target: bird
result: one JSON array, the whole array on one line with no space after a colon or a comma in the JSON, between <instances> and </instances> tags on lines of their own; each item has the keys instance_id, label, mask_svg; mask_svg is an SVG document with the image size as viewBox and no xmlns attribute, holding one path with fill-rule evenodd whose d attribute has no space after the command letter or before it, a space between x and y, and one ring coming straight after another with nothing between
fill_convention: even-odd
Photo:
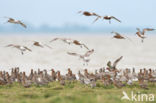
<instances>
[{"instance_id":1,"label":"bird","mask_svg":"<svg viewBox=\"0 0 156 103\"><path fill-rule=\"evenodd\" d=\"M90 49L84 44L77 40L75 40L67 38L55 38L50 41L51 42L55 42L53 41L59 40L63 41L65 43L70 44L68 45L73 44L74 44L81 47L82 48L83 47L87 49L88 50Z\"/></svg>"},{"instance_id":2,"label":"bird","mask_svg":"<svg viewBox=\"0 0 156 103\"><path fill-rule=\"evenodd\" d=\"M97 18L92 22L95 23L100 17L101 19L101 16L93 12L84 11L80 11L77 13L82 13L82 15L87 16L96 16Z\"/></svg>"},{"instance_id":3,"label":"bird","mask_svg":"<svg viewBox=\"0 0 156 103\"><path fill-rule=\"evenodd\" d=\"M114 38L119 39L124 39L126 38L117 32L111 31L113 32L110 32L116 34L112 37Z\"/></svg>"},{"instance_id":4,"label":"bird","mask_svg":"<svg viewBox=\"0 0 156 103\"><path fill-rule=\"evenodd\" d=\"M70 45L71 44L73 40L68 38L55 38L53 39L49 42L53 42L59 40L64 41L62 42L66 43Z\"/></svg>"},{"instance_id":5,"label":"bird","mask_svg":"<svg viewBox=\"0 0 156 103\"><path fill-rule=\"evenodd\" d=\"M108 61L107 63L107 67L108 66L110 70L116 70L116 66L118 63L123 57L122 55L121 57L120 57L114 61L113 65L111 62L112 61Z\"/></svg>"},{"instance_id":6,"label":"bird","mask_svg":"<svg viewBox=\"0 0 156 103\"><path fill-rule=\"evenodd\" d=\"M118 39L126 39L132 42L132 41L129 37L123 36L119 33L117 32L111 31L113 32L110 32L115 34L113 37L113 38Z\"/></svg>"},{"instance_id":7,"label":"bird","mask_svg":"<svg viewBox=\"0 0 156 103\"><path fill-rule=\"evenodd\" d=\"M121 23L121 21L115 17L113 16L104 16L103 19L108 20L109 20L110 25L111 23L111 19L113 19Z\"/></svg>"},{"instance_id":8,"label":"bird","mask_svg":"<svg viewBox=\"0 0 156 103\"><path fill-rule=\"evenodd\" d=\"M142 32L141 32L139 28L135 28L137 29L137 32L136 33L139 38L141 38L141 42L143 43L145 38L146 38Z\"/></svg>"},{"instance_id":9,"label":"bird","mask_svg":"<svg viewBox=\"0 0 156 103\"><path fill-rule=\"evenodd\" d=\"M22 27L27 28L27 27L22 21L13 19L14 18L6 17L4 18L8 18L7 23L20 24Z\"/></svg>"},{"instance_id":10,"label":"bird","mask_svg":"<svg viewBox=\"0 0 156 103\"><path fill-rule=\"evenodd\" d=\"M44 46L48 47L48 48L52 49L52 47L46 44L43 44L37 41L33 41L33 45L39 47L44 48Z\"/></svg>"},{"instance_id":11,"label":"bird","mask_svg":"<svg viewBox=\"0 0 156 103\"><path fill-rule=\"evenodd\" d=\"M94 49L88 51L83 55L76 53L67 52L68 55L77 56L84 61L84 63L89 64L87 63L91 60L88 58L94 51ZM86 64L84 64L84 65L85 65Z\"/></svg>"},{"instance_id":12,"label":"bird","mask_svg":"<svg viewBox=\"0 0 156 103\"><path fill-rule=\"evenodd\" d=\"M22 55L23 55L25 50L26 51L32 52L32 50L25 46L18 45L12 44L10 44L5 47L12 47L17 49L20 50Z\"/></svg>"}]
</instances>

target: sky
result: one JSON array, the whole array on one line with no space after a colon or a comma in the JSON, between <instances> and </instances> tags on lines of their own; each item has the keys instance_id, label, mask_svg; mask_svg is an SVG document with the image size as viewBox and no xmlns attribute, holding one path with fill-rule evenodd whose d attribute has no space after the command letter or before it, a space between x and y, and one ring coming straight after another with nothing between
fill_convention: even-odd
<instances>
[{"instance_id":1,"label":"sky","mask_svg":"<svg viewBox=\"0 0 156 103\"><path fill-rule=\"evenodd\" d=\"M32 25L37 27L46 24L52 26L72 25L74 24L81 25L85 25L95 27L110 26L110 24L106 21L100 20L94 24L92 24L92 21L96 18L92 17L86 17L79 14L77 12L81 10L84 11L96 12L98 14L103 16L108 15L112 15L116 17L122 21L122 23L119 23L113 20L111 26L121 26L134 27L141 26L156 27L156 12L155 14L156 8L156 0L0 0L0 24L3 24L4 20L3 16L11 17L22 20L22 21L27 22Z\"/></svg>"}]
</instances>

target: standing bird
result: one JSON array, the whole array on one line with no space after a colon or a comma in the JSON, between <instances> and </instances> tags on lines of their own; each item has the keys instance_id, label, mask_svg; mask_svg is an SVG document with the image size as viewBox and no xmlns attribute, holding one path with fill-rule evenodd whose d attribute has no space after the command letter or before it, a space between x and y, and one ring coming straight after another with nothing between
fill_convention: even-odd
<instances>
[{"instance_id":1,"label":"standing bird","mask_svg":"<svg viewBox=\"0 0 156 103\"><path fill-rule=\"evenodd\" d=\"M77 13L81 13L85 16L96 16L97 17L93 22L93 23L97 21L100 17L101 18L102 17L97 14L93 12L84 11L80 11Z\"/></svg>"},{"instance_id":2,"label":"standing bird","mask_svg":"<svg viewBox=\"0 0 156 103\"><path fill-rule=\"evenodd\" d=\"M88 51L83 55L75 53L67 52L68 55L77 56L81 59L83 60L85 66L86 63L88 66L88 62L91 60L88 58L94 51L94 49L93 49L89 51Z\"/></svg>"},{"instance_id":3,"label":"standing bird","mask_svg":"<svg viewBox=\"0 0 156 103\"><path fill-rule=\"evenodd\" d=\"M115 17L113 16L104 16L103 19L108 20L109 20L110 25L111 23L111 19L113 19L121 23L121 21Z\"/></svg>"},{"instance_id":4,"label":"standing bird","mask_svg":"<svg viewBox=\"0 0 156 103\"><path fill-rule=\"evenodd\" d=\"M24 54L24 51L28 51L32 52L32 50L25 46L18 45L12 44L10 44L5 47L12 47L17 49L20 50L22 55Z\"/></svg>"},{"instance_id":5,"label":"standing bird","mask_svg":"<svg viewBox=\"0 0 156 103\"><path fill-rule=\"evenodd\" d=\"M43 44L37 41L32 41L34 42L33 45L39 47L44 48L44 46L48 47L48 48L52 49L52 47L46 44Z\"/></svg>"},{"instance_id":6,"label":"standing bird","mask_svg":"<svg viewBox=\"0 0 156 103\"><path fill-rule=\"evenodd\" d=\"M68 45L73 44L79 46L82 48L83 47L87 49L88 50L90 49L84 44L77 40L70 39L66 38L55 38L49 42L55 42L53 41L59 40L63 41L65 43L70 44Z\"/></svg>"},{"instance_id":7,"label":"standing bird","mask_svg":"<svg viewBox=\"0 0 156 103\"><path fill-rule=\"evenodd\" d=\"M19 20L15 20L15 19L8 17L4 17L7 18L8 18L7 23L19 24L25 28L27 28L27 27L24 23Z\"/></svg>"}]
</instances>

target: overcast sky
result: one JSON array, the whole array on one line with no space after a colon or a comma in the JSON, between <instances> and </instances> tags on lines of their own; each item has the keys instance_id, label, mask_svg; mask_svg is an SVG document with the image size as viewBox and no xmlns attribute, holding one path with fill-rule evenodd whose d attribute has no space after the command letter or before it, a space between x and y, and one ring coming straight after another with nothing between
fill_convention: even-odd
<instances>
[{"instance_id":1,"label":"overcast sky","mask_svg":"<svg viewBox=\"0 0 156 103\"><path fill-rule=\"evenodd\" d=\"M80 10L92 11L104 16L107 15L111 15L115 16L120 19L121 19L122 23L121 24L115 21L110 25L115 26L134 26L132 27L141 26L145 26L156 27L156 0L0 0L0 17L6 16L11 17L22 20L22 21L31 23L32 25L39 26L43 24L47 24L51 26L61 26L67 24L72 24L87 25L89 26L94 19L94 17L86 17L76 13ZM100 20L92 26L97 26L109 25L108 21L104 21ZM1 20L3 22L2 18L0 18Z\"/></svg>"}]
</instances>

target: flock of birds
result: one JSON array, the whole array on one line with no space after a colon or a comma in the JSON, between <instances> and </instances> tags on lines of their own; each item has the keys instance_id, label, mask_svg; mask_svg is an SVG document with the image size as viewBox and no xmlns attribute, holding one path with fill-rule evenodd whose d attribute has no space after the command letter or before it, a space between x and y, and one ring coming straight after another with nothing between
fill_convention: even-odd
<instances>
[{"instance_id":1,"label":"flock of birds","mask_svg":"<svg viewBox=\"0 0 156 103\"><path fill-rule=\"evenodd\" d=\"M137 80L141 88L148 89L148 84L149 82L154 83L156 82L156 70L148 69L150 70L144 69L140 69L140 73L136 73L134 67L132 72L130 69L120 70L116 68L117 63L123 58L122 56L116 60L112 63L111 61L108 61L107 66L106 68L100 68L98 73L98 70L95 71L95 73L88 73L87 69L84 70L84 74L83 74L79 71L77 75L72 73L72 71L69 67L68 72L66 75L61 75L60 71L55 72L54 68L51 70L51 74L48 74L47 70L39 71L41 70L35 71L32 69L30 74L28 75L27 76L25 72L20 72L18 67L16 68L12 68L12 70L10 74L8 72L4 71L0 71L0 85L9 85L13 83L14 82L18 82L24 86L25 87L30 87L32 84L41 85L39 86L46 85L50 82L57 81L59 81L61 85L66 85L66 81L74 81L79 80L81 84L89 85L93 88L96 87L96 81L99 81L98 80L105 86L113 85L119 88L123 87L127 85L131 85L130 86L134 85ZM86 53L82 54L71 52L67 52L68 55L79 57L80 59L84 61L84 64L88 64L89 60L90 61L89 57L94 53L94 49L90 49L83 43L77 40L66 38L54 38L53 40L49 41L51 43L55 41L62 41L67 44L71 45L72 44L78 46L87 50ZM111 20L113 19L121 23L121 20L113 16L101 16L93 12L84 11L80 11L77 13L81 13L85 16L94 16L97 18L92 22L95 23L98 19L108 20L111 25ZM12 47L17 49L21 51L22 56L26 50L27 51L32 52L32 51L29 47L21 45L14 44L10 44L5 47ZM142 43L143 42L145 38L145 33L148 31L152 31L156 29L150 28L145 28L141 31L138 27L136 33L139 38L141 38ZM7 23L19 24L25 28L27 28L27 27L24 23L19 20L16 20L12 18L4 17L8 18ZM52 47L46 44L41 43L37 41L33 41L32 45L42 48L46 47L50 49L52 49ZM118 39L128 39L128 37L122 35L117 32L110 32L116 34L112 37Z\"/></svg>"},{"instance_id":2,"label":"flock of birds","mask_svg":"<svg viewBox=\"0 0 156 103\"><path fill-rule=\"evenodd\" d=\"M27 76L25 72L20 72L19 67L16 67L11 69L11 73L9 73L5 71L0 71L0 85L10 85L15 82L16 82L20 83L23 87L27 88L32 86L33 85L42 86L47 85L52 82L57 81L61 84L59 85L67 85L76 81L80 82L81 84L89 86L92 88L99 86L96 84L99 83L100 83L100 85L105 87L112 86L112 85L118 88L121 88L125 86L137 86L136 82L138 82L139 86L144 89L149 89L149 84L151 84L155 85L156 81L156 70L149 69L143 68L145 69L140 69L140 72L136 73L134 67L132 71L130 71L132 70L127 68L125 69L117 69L117 67L116 67L118 63L123 57L121 55L121 57L114 61L113 64L109 61L106 68L105 67L95 70L95 73L89 73L87 69L84 69L84 73L83 74L79 71L78 70L78 74L74 74L70 68L68 68L68 70L67 74L63 75L62 75L60 71L56 71L53 69L49 70L51 71L51 74L48 74L48 71L46 69L42 71L39 68L38 71L34 71L32 68L30 74L28 75Z\"/></svg>"},{"instance_id":3,"label":"flock of birds","mask_svg":"<svg viewBox=\"0 0 156 103\"><path fill-rule=\"evenodd\" d=\"M82 55L82 54L67 52L67 54L73 56L78 56L82 61L83 59L84 65L88 65L88 62L91 60L88 58L94 51L94 49L91 49L91 50L84 44L77 40L72 39L68 38L54 38L54 39L49 42L51 43L55 41L60 40L64 42L65 43L70 44L68 45L72 44L80 46L81 48L83 47L87 49L87 52L86 53ZM121 22L122 21L117 18L113 16L101 16L96 13L92 12L84 11L80 11L77 13L80 13L85 16L95 16L96 18L93 22L94 24L97 20L101 19L105 20L109 20L109 22L110 24L112 19L113 19L121 23ZM21 54L23 55L25 51L27 51L32 52L32 51L29 47L21 45L14 44L10 44L5 47L12 47L17 49L20 50ZM139 38L141 38L142 43L146 37L145 34L148 31L152 31L156 29L150 28L145 28L141 31L138 27L136 33ZM25 28L27 28L27 27L22 21L13 19L14 18L7 17L3 17L8 19L6 23L18 24ZM116 34L112 37L114 38L117 39L125 39L132 40L127 37L120 34L121 33L116 32L112 31L114 32L110 32ZM37 41L33 41L33 45L38 47L45 48L43 47L47 47L51 49L52 49L52 47L46 44L41 43Z\"/></svg>"}]
</instances>

